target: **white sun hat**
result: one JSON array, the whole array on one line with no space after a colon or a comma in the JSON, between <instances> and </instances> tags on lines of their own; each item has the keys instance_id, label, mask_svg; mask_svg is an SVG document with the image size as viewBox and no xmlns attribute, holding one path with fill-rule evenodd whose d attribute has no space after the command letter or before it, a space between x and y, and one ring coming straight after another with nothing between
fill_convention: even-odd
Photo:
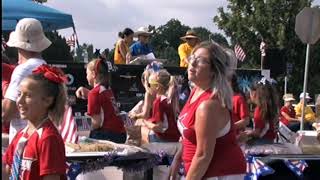
<instances>
[{"instance_id":1,"label":"white sun hat","mask_svg":"<svg viewBox=\"0 0 320 180\"><path fill-rule=\"evenodd\" d=\"M23 18L18 22L16 26L15 31L11 32L10 35L9 39L7 43L8 46L13 47L20 48L28 51L37 52L41 52L46 49L51 45L51 41L45 36L41 23L37 19L31 18Z\"/></svg>"},{"instance_id":2,"label":"white sun hat","mask_svg":"<svg viewBox=\"0 0 320 180\"><path fill-rule=\"evenodd\" d=\"M313 99L308 95L310 94L306 92L306 99ZM302 92L299 97L301 100L303 97L303 92Z\"/></svg>"},{"instance_id":3,"label":"white sun hat","mask_svg":"<svg viewBox=\"0 0 320 180\"><path fill-rule=\"evenodd\" d=\"M146 27L142 27L138 28L136 32L135 31L134 36L136 36L136 37L142 34L150 36L148 35L150 35L154 32L152 31L148 31L150 30Z\"/></svg>"}]
</instances>

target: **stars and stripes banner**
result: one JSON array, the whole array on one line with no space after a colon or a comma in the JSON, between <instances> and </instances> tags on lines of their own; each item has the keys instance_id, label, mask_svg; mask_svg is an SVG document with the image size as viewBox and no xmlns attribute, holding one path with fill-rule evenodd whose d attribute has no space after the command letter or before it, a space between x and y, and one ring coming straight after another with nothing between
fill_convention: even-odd
<instances>
[{"instance_id":1,"label":"stars and stripes banner","mask_svg":"<svg viewBox=\"0 0 320 180\"><path fill-rule=\"evenodd\" d=\"M255 156L248 155L246 158L247 164L246 177L245 175L244 180L256 180L260 177L258 176L263 176L271 174L273 174L275 171L260 160L254 157Z\"/></svg>"},{"instance_id":2,"label":"stars and stripes banner","mask_svg":"<svg viewBox=\"0 0 320 180\"><path fill-rule=\"evenodd\" d=\"M304 177L303 176L303 172L308 165L307 165L306 161L302 160L284 160L285 165L300 178Z\"/></svg>"},{"instance_id":3,"label":"stars and stripes banner","mask_svg":"<svg viewBox=\"0 0 320 180\"><path fill-rule=\"evenodd\" d=\"M66 41L67 45L71 47L75 47L76 39L76 35L74 32L70 37L66 39Z\"/></svg>"},{"instance_id":4,"label":"stars and stripes banner","mask_svg":"<svg viewBox=\"0 0 320 180\"><path fill-rule=\"evenodd\" d=\"M244 51L239 44L236 44L234 47L234 51L237 59L243 62L246 56L245 52Z\"/></svg>"},{"instance_id":5,"label":"stars and stripes banner","mask_svg":"<svg viewBox=\"0 0 320 180\"><path fill-rule=\"evenodd\" d=\"M71 106L67 106L65 111L63 121L60 128L61 135L64 141L64 142L73 143L77 143L78 141L78 131L76 122L73 115L72 108Z\"/></svg>"},{"instance_id":6,"label":"stars and stripes banner","mask_svg":"<svg viewBox=\"0 0 320 180\"><path fill-rule=\"evenodd\" d=\"M263 41L261 41L260 46L261 56L266 56L266 43Z\"/></svg>"}]
</instances>

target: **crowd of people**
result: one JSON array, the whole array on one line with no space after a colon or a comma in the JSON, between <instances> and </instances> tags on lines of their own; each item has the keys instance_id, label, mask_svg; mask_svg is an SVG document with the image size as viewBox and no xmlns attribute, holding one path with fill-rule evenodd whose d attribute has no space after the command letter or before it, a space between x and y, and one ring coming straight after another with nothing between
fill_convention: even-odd
<instances>
[{"instance_id":1,"label":"crowd of people","mask_svg":"<svg viewBox=\"0 0 320 180\"><path fill-rule=\"evenodd\" d=\"M133 127L138 127L139 139L145 143L159 143L178 142L182 144L181 148L176 152L170 168L170 179L176 179L180 165L183 164L185 171L183 175L186 179L193 179L236 180L244 178L246 171L246 162L241 144L248 142L255 144L271 144L275 142L277 135L277 129L279 121L294 131L299 130L302 115L303 95L300 95L300 103L293 107L294 98L292 94L283 95L284 105L281 109L279 95L276 89L276 84L272 79L265 77L251 86L249 99L240 89L237 82L237 76L231 67L232 59L227 49L214 42L201 41L193 30L188 30L185 36L181 37L184 42L179 46L180 66L187 68L190 92L185 103L179 102L179 95L181 88L175 76L171 75L161 63L155 61L147 65L141 77L141 82L145 89L144 99L132 111L128 112L128 118L134 121ZM2 67L8 73L2 76L2 115L3 133L8 133L8 124L10 124L9 132L10 136L9 145L3 157L3 163L6 167L7 174L13 179L66 179L66 164L65 147L58 128L64 114L67 96L65 83L67 79L60 69L46 65L46 61L41 56L41 52L50 46L51 42L45 37L40 21L30 18L25 18L18 22L15 30L11 33L7 45L18 49L18 65L14 67L3 63ZM76 92L76 97L87 100L87 114L91 119L91 127L90 138L106 140L124 144L128 139L129 133L128 128L122 118L110 85L110 70L106 61L102 57L90 61L86 66L86 77L91 90L80 86ZM120 38L116 44L114 59L115 64L127 64L136 57L154 52L148 43L151 33L147 28L141 27L135 32L128 27L118 34ZM306 105L304 128L311 130L317 116L310 107ZM249 113L248 102L254 103L255 107L253 115ZM133 37L137 37L139 41L133 42ZM307 92L306 99L311 99ZM250 129L251 117L253 125Z\"/></svg>"}]
</instances>

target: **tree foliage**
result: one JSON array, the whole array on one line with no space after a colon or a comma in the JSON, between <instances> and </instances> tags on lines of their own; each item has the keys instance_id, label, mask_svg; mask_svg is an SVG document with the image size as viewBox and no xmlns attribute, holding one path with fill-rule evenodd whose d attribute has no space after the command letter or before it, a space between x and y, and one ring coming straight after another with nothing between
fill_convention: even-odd
<instances>
[{"instance_id":1,"label":"tree foliage","mask_svg":"<svg viewBox=\"0 0 320 180\"><path fill-rule=\"evenodd\" d=\"M241 67L260 68L260 52L259 48L262 38L267 45L267 48L275 48L284 50L284 57L288 63L293 64L293 72L289 75L288 91L297 94L302 91L305 60L305 50L306 46L301 43L295 32L295 17L305 6L310 7L312 0L297 0L293 1L287 0L249 0L228 0L227 10L222 7L218 8L218 14L213 19L220 29L222 29L231 40L232 46L239 43L246 53L247 55L245 62L241 64ZM320 57L319 52L320 44L319 42L311 48L310 64L309 69L308 89L312 94L319 93L320 85L319 81ZM280 82L282 84L283 77L276 77Z\"/></svg>"}]
</instances>

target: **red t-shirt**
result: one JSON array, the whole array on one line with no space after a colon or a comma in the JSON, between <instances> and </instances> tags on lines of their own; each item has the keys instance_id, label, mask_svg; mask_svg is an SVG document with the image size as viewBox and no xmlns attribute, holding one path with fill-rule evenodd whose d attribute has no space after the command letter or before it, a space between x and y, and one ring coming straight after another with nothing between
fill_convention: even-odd
<instances>
[{"instance_id":1,"label":"red t-shirt","mask_svg":"<svg viewBox=\"0 0 320 180\"><path fill-rule=\"evenodd\" d=\"M15 66L4 63L2 63L2 99L3 99L7 89L10 83L12 73L15 67ZM10 122L3 122L2 125L2 133L9 133Z\"/></svg>"},{"instance_id":2,"label":"red t-shirt","mask_svg":"<svg viewBox=\"0 0 320 180\"><path fill-rule=\"evenodd\" d=\"M238 122L240 120L245 118L249 116L249 113L247 103L245 100L245 98L239 93L233 95L233 104L232 119L234 123Z\"/></svg>"},{"instance_id":3,"label":"red t-shirt","mask_svg":"<svg viewBox=\"0 0 320 180\"><path fill-rule=\"evenodd\" d=\"M166 97L162 96L159 96L154 100L153 105L152 111L152 115L150 119L148 119L150 122L155 123L161 122L163 123L167 122L168 127L167 128L164 133L159 132L155 132L157 136L161 139L172 142L177 142L179 139L180 135L177 126L174 113L172 104L169 104Z\"/></svg>"},{"instance_id":4,"label":"red t-shirt","mask_svg":"<svg viewBox=\"0 0 320 180\"><path fill-rule=\"evenodd\" d=\"M60 179L67 179L66 174L67 167L66 163L65 148L63 141L58 131L51 121L47 120L42 126L42 127L35 131L32 135L28 136L26 132L27 127L17 133L17 134L12 141L3 157L3 163L11 167L13 163L13 157L15 152L16 146L20 138L24 137L28 139L28 140L25 146L19 175L20 175L20 179L27 180L41 180L45 175L56 174L60 174Z\"/></svg>"},{"instance_id":5,"label":"red t-shirt","mask_svg":"<svg viewBox=\"0 0 320 180\"><path fill-rule=\"evenodd\" d=\"M283 106L280 111L280 121L287 126L289 125L289 120L285 118L282 114L282 112L286 113L288 115L292 118L295 118L296 114L293 106L287 107L288 106Z\"/></svg>"},{"instance_id":6,"label":"red t-shirt","mask_svg":"<svg viewBox=\"0 0 320 180\"><path fill-rule=\"evenodd\" d=\"M259 138L266 138L264 139L274 140L276 136L275 130L274 127L274 123L268 121L261 118L261 111L260 107L257 106L255 109L254 114L254 128L256 129L260 129L261 131L261 135L263 135Z\"/></svg>"},{"instance_id":7,"label":"red t-shirt","mask_svg":"<svg viewBox=\"0 0 320 180\"><path fill-rule=\"evenodd\" d=\"M103 85L98 85L89 91L88 97L88 101L87 114L90 116L101 114L102 122L103 120L102 129L104 130L115 133L125 133L124 123L123 122L120 117L118 108L113 94L111 89L110 88L106 89Z\"/></svg>"},{"instance_id":8,"label":"red t-shirt","mask_svg":"<svg viewBox=\"0 0 320 180\"><path fill-rule=\"evenodd\" d=\"M235 135L233 124L231 122L231 127L228 133L216 139L216 142L213 156L204 176L204 178L211 177L230 175L235 174L244 174L246 171L246 162L243 154L237 142ZM202 102L207 100L211 98L212 90L208 90L201 94L195 102L189 103L194 93L195 89L193 89L186 103L179 116L178 122L179 130L183 137L182 142L183 146L182 159L187 173L190 167L197 148L196 133L194 129L195 122L196 118L195 117L196 111L198 107ZM215 120L213 116L212 118L213 122Z\"/></svg>"}]
</instances>

